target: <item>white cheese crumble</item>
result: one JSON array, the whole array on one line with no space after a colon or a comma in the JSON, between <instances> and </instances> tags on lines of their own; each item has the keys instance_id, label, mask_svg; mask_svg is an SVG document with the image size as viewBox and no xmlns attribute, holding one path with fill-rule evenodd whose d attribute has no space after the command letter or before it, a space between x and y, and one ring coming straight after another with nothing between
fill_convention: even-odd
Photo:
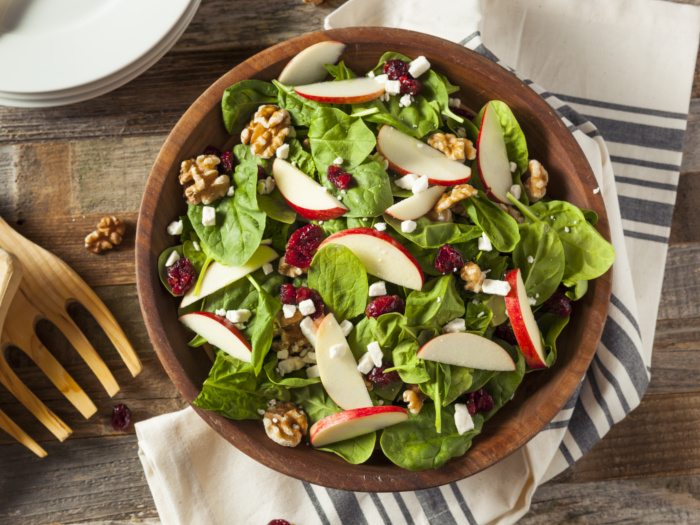
<instances>
[{"instance_id":1,"label":"white cheese crumble","mask_svg":"<svg viewBox=\"0 0 700 525\"><path fill-rule=\"evenodd\" d=\"M278 360L283 360L288 358L289 356L289 351L285 349L286 350L281 350L276 353Z\"/></svg>"},{"instance_id":2,"label":"white cheese crumble","mask_svg":"<svg viewBox=\"0 0 700 525\"><path fill-rule=\"evenodd\" d=\"M315 313L316 309L312 299L307 299L300 302L298 306L299 306L299 310L301 314L307 316Z\"/></svg>"},{"instance_id":3,"label":"white cheese crumble","mask_svg":"<svg viewBox=\"0 0 700 525\"><path fill-rule=\"evenodd\" d=\"M354 327L354 325L348 320L344 320L341 324L340 322L340 327L342 331L344 336L347 337L350 333Z\"/></svg>"},{"instance_id":4,"label":"white cheese crumble","mask_svg":"<svg viewBox=\"0 0 700 525\"><path fill-rule=\"evenodd\" d=\"M244 330L246 327L245 323L234 323L234 326L239 330Z\"/></svg>"},{"instance_id":5,"label":"white cheese crumble","mask_svg":"<svg viewBox=\"0 0 700 525\"><path fill-rule=\"evenodd\" d=\"M296 313L297 308L296 305L288 304L282 305L282 309L284 317L288 319L293 317Z\"/></svg>"},{"instance_id":6,"label":"white cheese crumble","mask_svg":"<svg viewBox=\"0 0 700 525\"><path fill-rule=\"evenodd\" d=\"M566 233L569 233L570 232L570 228L569 227L565 227L564 229Z\"/></svg>"},{"instance_id":7,"label":"white cheese crumble","mask_svg":"<svg viewBox=\"0 0 700 525\"><path fill-rule=\"evenodd\" d=\"M430 69L431 65L427 59L423 56L419 56L409 64L409 71L410 75L417 79L423 74Z\"/></svg>"},{"instance_id":8,"label":"white cheese crumble","mask_svg":"<svg viewBox=\"0 0 700 525\"><path fill-rule=\"evenodd\" d=\"M317 365L309 366L306 370L307 378L312 379L310 378L315 378L320 377L320 373L319 369Z\"/></svg>"},{"instance_id":9,"label":"white cheese crumble","mask_svg":"<svg viewBox=\"0 0 700 525\"><path fill-rule=\"evenodd\" d=\"M464 318L458 318L449 322L443 326L443 331L446 333L451 333L462 332L466 331L466 323Z\"/></svg>"},{"instance_id":10,"label":"white cheese crumble","mask_svg":"<svg viewBox=\"0 0 700 525\"><path fill-rule=\"evenodd\" d=\"M265 275L268 275L273 272L274 269L272 264L268 262L269 263L265 263L262 267L263 270Z\"/></svg>"},{"instance_id":11,"label":"white cheese crumble","mask_svg":"<svg viewBox=\"0 0 700 525\"><path fill-rule=\"evenodd\" d=\"M381 75L377 75L374 77L377 82L381 84L383 84L387 82L388 80L388 75L386 74L379 74Z\"/></svg>"},{"instance_id":12,"label":"white cheese crumble","mask_svg":"<svg viewBox=\"0 0 700 525\"><path fill-rule=\"evenodd\" d=\"M384 85L385 89L385 93L391 95L399 95L401 86L400 81L396 80L387 80Z\"/></svg>"},{"instance_id":13,"label":"white cheese crumble","mask_svg":"<svg viewBox=\"0 0 700 525\"><path fill-rule=\"evenodd\" d=\"M520 199L522 193L522 189L520 185L516 184L512 185L509 191L517 201Z\"/></svg>"},{"instance_id":14,"label":"white cheese crumble","mask_svg":"<svg viewBox=\"0 0 700 525\"><path fill-rule=\"evenodd\" d=\"M429 185L429 180L427 176L421 175L417 179L412 186L411 190L415 194L420 193L428 189Z\"/></svg>"},{"instance_id":15,"label":"white cheese crumble","mask_svg":"<svg viewBox=\"0 0 700 525\"><path fill-rule=\"evenodd\" d=\"M231 185L228 190L227 192L227 196L231 197L234 196L235 192L235 190L233 186Z\"/></svg>"},{"instance_id":16,"label":"white cheese crumble","mask_svg":"<svg viewBox=\"0 0 700 525\"><path fill-rule=\"evenodd\" d=\"M383 296L387 294L385 281L380 281L375 283L374 283L369 286L369 296L374 297Z\"/></svg>"},{"instance_id":17,"label":"white cheese crumble","mask_svg":"<svg viewBox=\"0 0 700 525\"><path fill-rule=\"evenodd\" d=\"M374 364L370 354L367 351L359 360L357 368L360 373L364 374L368 374L374 368Z\"/></svg>"},{"instance_id":18,"label":"white cheese crumble","mask_svg":"<svg viewBox=\"0 0 700 525\"><path fill-rule=\"evenodd\" d=\"M257 409L257 413L262 416L264 416L265 412L265 410L261 409Z\"/></svg>"},{"instance_id":19,"label":"white cheese crumble","mask_svg":"<svg viewBox=\"0 0 700 525\"><path fill-rule=\"evenodd\" d=\"M485 232L482 232L482 236L478 238L478 248L480 251L489 252L493 250L492 244L490 240L487 236Z\"/></svg>"},{"instance_id":20,"label":"white cheese crumble","mask_svg":"<svg viewBox=\"0 0 700 525\"><path fill-rule=\"evenodd\" d=\"M399 102L399 106L402 107L410 107L413 102L413 98L410 94L406 94L401 97L401 98Z\"/></svg>"},{"instance_id":21,"label":"white cheese crumble","mask_svg":"<svg viewBox=\"0 0 700 525\"><path fill-rule=\"evenodd\" d=\"M411 233L416 230L417 224L415 221L410 220L406 220L401 222L401 231L405 233Z\"/></svg>"},{"instance_id":22,"label":"white cheese crumble","mask_svg":"<svg viewBox=\"0 0 700 525\"><path fill-rule=\"evenodd\" d=\"M166 268L171 266L180 259L180 257L176 250L173 250L167 259L165 263Z\"/></svg>"},{"instance_id":23,"label":"white cheese crumble","mask_svg":"<svg viewBox=\"0 0 700 525\"><path fill-rule=\"evenodd\" d=\"M506 296L510 291L511 287L509 283L505 281L485 279L482 285L482 291L488 294Z\"/></svg>"},{"instance_id":24,"label":"white cheese crumble","mask_svg":"<svg viewBox=\"0 0 700 525\"><path fill-rule=\"evenodd\" d=\"M472 418L469 412L466 404L460 403L454 403L455 413L455 423L458 433L462 435L467 432L474 429L474 423Z\"/></svg>"},{"instance_id":25,"label":"white cheese crumble","mask_svg":"<svg viewBox=\"0 0 700 525\"><path fill-rule=\"evenodd\" d=\"M243 309L237 310L230 310L226 312L226 318L233 323L244 323L248 322L252 314L251 310Z\"/></svg>"},{"instance_id":26,"label":"white cheese crumble","mask_svg":"<svg viewBox=\"0 0 700 525\"><path fill-rule=\"evenodd\" d=\"M400 178L395 181L396 186L402 189L408 190L412 190L413 186L418 179L418 176L411 173L409 173L404 176Z\"/></svg>"},{"instance_id":27,"label":"white cheese crumble","mask_svg":"<svg viewBox=\"0 0 700 525\"><path fill-rule=\"evenodd\" d=\"M279 147L278 147L275 153L277 158L283 159L287 159L289 154L289 148L290 150L289 144L284 143Z\"/></svg>"},{"instance_id":28,"label":"white cheese crumble","mask_svg":"<svg viewBox=\"0 0 700 525\"><path fill-rule=\"evenodd\" d=\"M275 181L273 177L269 176L264 180L258 182L257 186L257 190L259 194L266 195L272 193L275 187Z\"/></svg>"},{"instance_id":29,"label":"white cheese crumble","mask_svg":"<svg viewBox=\"0 0 700 525\"><path fill-rule=\"evenodd\" d=\"M517 163L513 162L510 162L510 169L511 173L514 173L517 169Z\"/></svg>"},{"instance_id":30,"label":"white cheese crumble","mask_svg":"<svg viewBox=\"0 0 700 525\"><path fill-rule=\"evenodd\" d=\"M345 355L347 348L347 344L340 344L332 345L329 349L329 355L331 359L339 358Z\"/></svg>"},{"instance_id":31,"label":"white cheese crumble","mask_svg":"<svg viewBox=\"0 0 700 525\"><path fill-rule=\"evenodd\" d=\"M317 362L316 356L316 352L310 351L303 355L302 357L305 363L314 364Z\"/></svg>"},{"instance_id":32,"label":"white cheese crumble","mask_svg":"<svg viewBox=\"0 0 700 525\"><path fill-rule=\"evenodd\" d=\"M382 367L382 360L383 356L381 348L377 341L374 341L367 346L368 354L370 355L373 362L376 367Z\"/></svg>"},{"instance_id":33,"label":"white cheese crumble","mask_svg":"<svg viewBox=\"0 0 700 525\"><path fill-rule=\"evenodd\" d=\"M533 298L528 296L528 302L530 306L534 306L535 305L537 301L536 298Z\"/></svg>"},{"instance_id":34,"label":"white cheese crumble","mask_svg":"<svg viewBox=\"0 0 700 525\"><path fill-rule=\"evenodd\" d=\"M379 231L385 231L387 226L386 223L382 222L379 222L374 225L374 228Z\"/></svg>"},{"instance_id":35,"label":"white cheese crumble","mask_svg":"<svg viewBox=\"0 0 700 525\"><path fill-rule=\"evenodd\" d=\"M598 194L600 192L600 188L598 187L597 187L593 190L593 194Z\"/></svg>"},{"instance_id":36,"label":"white cheese crumble","mask_svg":"<svg viewBox=\"0 0 700 525\"><path fill-rule=\"evenodd\" d=\"M300 328L302 333L312 346L315 347L316 339L316 326L313 321L310 317L305 317L300 323Z\"/></svg>"},{"instance_id":37,"label":"white cheese crumble","mask_svg":"<svg viewBox=\"0 0 700 525\"><path fill-rule=\"evenodd\" d=\"M527 260L527 261L529 264L533 264L534 262L534 257L530 255L528 255Z\"/></svg>"},{"instance_id":38,"label":"white cheese crumble","mask_svg":"<svg viewBox=\"0 0 700 525\"><path fill-rule=\"evenodd\" d=\"M459 98L455 98L449 97L448 103L449 107L453 107L458 108L461 106L461 101Z\"/></svg>"},{"instance_id":39,"label":"white cheese crumble","mask_svg":"<svg viewBox=\"0 0 700 525\"><path fill-rule=\"evenodd\" d=\"M167 228L167 232L169 235L173 235L173 236L182 234L183 229L183 225L182 221L178 220L179 221L174 221L169 224Z\"/></svg>"},{"instance_id":40,"label":"white cheese crumble","mask_svg":"<svg viewBox=\"0 0 700 525\"><path fill-rule=\"evenodd\" d=\"M300 369L304 367L305 365L304 361L299 357L295 356L278 362L279 373L283 376L287 374Z\"/></svg>"},{"instance_id":41,"label":"white cheese crumble","mask_svg":"<svg viewBox=\"0 0 700 525\"><path fill-rule=\"evenodd\" d=\"M485 312L482 311L478 313L476 317L478 318L476 319L480 318L485 315Z\"/></svg>"},{"instance_id":42,"label":"white cheese crumble","mask_svg":"<svg viewBox=\"0 0 700 525\"><path fill-rule=\"evenodd\" d=\"M337 166L342 165L342 164L344 161L345 160L341 157L338 157L334 159L333 164Z\"/></svg>"},{"instance_id":43,"label":"white cheese crumble","mask_svg":"<svg viewBox=\"0 0 700 525\"><path fill-rule=\"evenodd\" d=\"M226 310L224 309L217 309L215 312L216 315L222 317L226 317Z\"/></svg>"},{"instance_id":44,"label":"white cheese crumble","mask_svg":"<svg viewBox=\"0 0 700 525\"><path fill-rule=\"evenodd\" d=\"M367 77L371 78L375 78L375 76L376 76L374 72L370 70L367 74Z\"/></svg>"},{"instance_id":45,"label":"white cheese crumble","mask_svg":"<svg viewBox=\"0 0 700 525\"><path fill-rule=\"evenodd\" d=\"M215 226L216 222L216 211L214 207L210 206L204 206L202 212L202 222L203 226Z\"/></svg>"}]
</instances>

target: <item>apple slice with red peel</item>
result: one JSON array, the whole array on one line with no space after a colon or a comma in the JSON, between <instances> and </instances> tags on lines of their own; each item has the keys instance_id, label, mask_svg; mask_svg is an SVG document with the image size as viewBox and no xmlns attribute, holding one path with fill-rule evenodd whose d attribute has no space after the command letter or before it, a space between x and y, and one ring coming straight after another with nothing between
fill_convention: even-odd
<instances>
[{"instance_id":1,"label":"apple slice with red peel","mask_svg":"<svg viewBox=\"0 0 700 525\"><path fill-rule=\"evenodd\" d=\"M520 270L516 268L506 273L505 280L512 286L509 292L505 297L506 308L516 339L527 364L532 369L546 367L544 349L542 343L540 331L531 309Z\"/></svg>"},{"instance_id":2,"label":"apple slice with red peel","mask_svg":"<svg viewBox=\"0 0 700 525\"><path fill-rule=\"evenodd\" d=\"M202 280L198 295L194 294L197 285L191 287L184 295L179 308L184 308L251 273L260 268L265 264L277 258L278 254L271 247L262 245L258 248L247 262L240 266L230 266L221 264L217 262L212 262L207 268Z\"/></svg>"},{"instance_id":3,"label":"apple slice with red peel","mask_svg":"<svg viewBox=\"0 0 700 525\"><path fill-rule=\"evenodd\" d=\"M288 162L277 157L273 163L272 172L276 185L280 192L291 208L305 218L311 220L328 220L336 218L347 212L349 208L345 206L322 186L306 174Z\"/></svg>"},{"instance_id":4,"label":"apple slice with red peel","mask_svg":"<svg viewBox=\"0 0 700 525\"><path fill-rule=\"evenodd\" d=\"M351 104L367 102L380 97L384 92L384 85L372 78L364 77L360 77L351 79L338 81L321 82L297 86L294 89L297 94L307 99L319 102L337 104Z\"/></svg>"},{"instance_id":5,"label":"apple slice with red peel","mask_svg":"<svg viewBox=\"0 0 700 525\"><path fill-rule=\"evenodd\" d=\"M315 83L323 80L328 73L324 66L326 64L335 64L347 46L344 43L335 41L322 41L305 48L290 60L279 75L278 80L282 84L295 86L298 85Z\"/></svg>"},{"instance_id":6,"label":"apple slice with red peel","mask_svg":"<svg viewBox=\"0 0 700 525\"><path fill-rule=\"evenodd\" d=\"M449 159L445 154L423 142L402 132L391 126L385 124L380 130L377 137L377 150L387 161L391 170L400 175L413 174L427 176L431 185L449 186L465 183L471 178L471 168L459 161Z\"/></svg>"},{"instance_id":7,"label":"apple slice with red peel","mask_svg":"<svg viewBox=\"0 0 700 525\"><path fill-rule=\"evenodd\" d=\"M204 338L211 344L222 350L232 356L245 362L250 363L252 349L251 345L239 330L235 326L232 322L223 317L210 312L202 311L184 314L179 317L180 322L188 328Z\"/></svg>"},{"instance_id":8,"label":"apple slice with red peel","mask_svg":"<svg viewBox=\"0 0 700 525\"><path fill-rule=\"evenodd\" d=\"M498 371L513 371L516 367L513 360L506 350L493 341L475 334L464 332L454 332L445 334L432 339L422 346L417 353L417 357L426 360L447 364L483 370Z\"/></svg>"},{"instance_id":9,"label":"apple slice with red peel","mask_svg":"<svg viewBox=\"0 0 700 525\"><path fill-rule=\"evenodd\" d=\"M509 203L507 195L513 184L513 179L502 129L497 113L491 104L487 104L483 114L477 142L477 155L478 173L486 194L505 204Z\"/></svg>"},{"instance_id":10,"label":"apple slice with red peel","mask_svg":"<svg viewBox=\"0 0 700 525\"><path fill-rule=\"evenodd\" d=\"M423 216L429 212L436 204L445 190L445 186L432 186L426 190L402 200L386 209L386 213L400 220L414 220Z\"/></svg>"},{"instance_id":11,"label":"apple slice with red peel","mask_svg":"<svg viewBox=\"0 0 700 525\"><path fill-rule=\"evenodd\" d=\"M333 314L328 314L323 319L316 332L316 343L315 347L316 359L322 384L326 391L336 404L346 410L372 406L372 402L362 375L358 370L356 361L341 328ZM343 355L335 355L330 349L339 345L345 348Z\"/></svg>"},{"instance_id":12,"label":"apple slice with red peel","mask_svg":"<svg viewBox=\"0 0 700 525\"><path fill-rule=\"evenodd\" d=\"M425 278L418 262L406 248L390 236L373 228L358 227L340 231L328 237L321 243L320 247L331 243L340 244L346 247L355 254L362 263L368 273L386 281L415 290L421 290Z\"/></svg>"},{"instance_id":13,"label":"apple slice with red peel","mask_svg":"<svg viewBox=\"0 0 700 525\"><path fill-rule=\"evenodd\" d=\"M408 411L402 407L387 405L389 406L374 406L343 411L326 417L318 421L311 427L309 435L312 446L317 447L322 447L330 444L349 439L381 429L405 421L409 418Z\"/></svg>"}]
</instances>

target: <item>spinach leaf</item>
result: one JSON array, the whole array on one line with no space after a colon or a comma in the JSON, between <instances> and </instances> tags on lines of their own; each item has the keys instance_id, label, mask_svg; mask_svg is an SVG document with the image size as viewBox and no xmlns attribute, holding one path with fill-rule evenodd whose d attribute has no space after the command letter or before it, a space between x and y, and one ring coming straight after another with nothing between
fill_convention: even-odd
<instances>
[{"instance_id":1,"label":"spinach leaf","mask_svg":"<svg viewBox=\"0 0 700 525\"><path fill-rule=\"evenodd\" d=\"M336 65L330 64L325 64L324 67L329 73L336 81L343 80L347 80L358 77L355 73L344 64L344 61L342 61Z\"/></svg>"},{"instance_id":2,"label":"spinach leaf","mask_svg":"<svg viewBox=\"0 0 700 525\"><path fill-rule=\"evenodd\" d=\"M226 89L222 98L222 110L224 123L229 134L240 133L248 122L251 114L255 112L260 105L277 103L277 91L272 84L259 80L249 79L237 83Z\"/></svg>"},{"instance_id":3,"label":"spinach leaf","mask_svg":"<svg viewBox=\"0 0 700 525\"><path fill-rule=\"evenodd\" d=\"M369 320L370 329L375 339L379 344L385 353L387 358L391 360L391 349L395 348L404 337L404 330L407 320L405 316L397 312L393 312L381 315L377 318L370 317Z\"/></svg>"},{"instance_id":4,"label":"spinach leaf","mask_svg":"<svg viewBox=\"0 0 700 525\"><path fill-rule=\"evenodd\" d=\"M264 168L266 172L269 172L271 168L271 163L269 159L263 159L263 158L253 154L249 145L245 144L237 144L232 150L235 157L239 164L242 164L248 162L254 163Z\"/></svg>"},{"instance_id":5,"label":"spinach leaf","mask_svg":"<svg viewBox=\"0 0 700 525\"><path fill-rule=\"evenodd\" d=\"M288 139L286 140L290 147L288 158L287 160L291 163L295 163L297 168L313 178L317 177L316 167L312 155L302 147L301 143L296 138Z\"/></svg>"},{"instance_id":6,"label":"spinach leaf","mask_svg":"<svg viewBox=\"0 0 700 525\"><path fill-rule=\"evenodd\" d=\"M465 312L465 306L455 285L455 277L451 275L446 275L428 282L421 291L415 290L409 293L406 302L406 314L408 325L416 327L434 328L440 328L453 319L464 316Z\"/></svg>"},{"instance_id":7,"label":"spinach leaf","mask_svg":"<svg viewBox=\"0 0 700 525\"><path fill-rule=\"evenodd\" d=\"M500 123L505 143L509 161L516 163L518 168L516 172L519 177L528 170L528 160L529 156L525 136L520 126L508 105L501 101L496 100L489 102L484 106L475 119L474 124L480 129L481 123L486 107L490 105L497 115Z\"/></svg>"},{"instance_id":8,"label":"spinach leaf","mask_svg":"<svg viewBox=\"0 0 700 525\"><path fill-rule=\"evenodd\" d=\"M270 217L268 217L263 235L263 239L271 239L273 248L279 252L285 252L289 227L292 225L275 220Z\"/></svg>"},{"instance_id":9,"label":"spinach leaf","mask_svg":"<svg viewBox=\"0 0 700 525\"><path fill-rule=\"evenodd\" d=\"M381 125L386 124L396 128L404 133L419 139L439 128L442 123L438 110L428 102L424 96L418 94L409 107L401 107L399 96L390 97L387 103L377 98L367 103L355 105L358 112L375 108L377 111L363 117L368 121Z\"/></svg>"},{"instance_id":10,"label":"spinach leaf","mask_svg":"<svg viewBox=\"0 0 700 525\"><path fill-rule=\"evenodd\" d=\"M167 248L159 255L158 262L158 271L161 282L168 292L175 297L180 297L172 292L172 289L168 283L167 269L168 269L165 265L172 252L177 252L180 257L183 257L184 253L182 244L177 246Z\"/></svg>"},{"instance_id":11,"label":"spinach leaf","mask_svg":"<svg viewBox=\"0 0 700 525\"><path fill-rule=\"evenodd\" d=\"M417 341L410 338L406 338L394 348L392 352L393 367L391 369L397 371L402 381L406 383L419 384L431 379L425 367L425 361L418 358L417 353L420 347Z\"/></svg>"},{"instance_id":12,"label":"spinach leaf","mask_svg":"<svg viewBox=\"0 0 700 525\"><path fill-rule=\"evenodd\" d=\"M339 323L363 313L365 309L368 295L368 280L366 271L362 263L347 247L337 244L329 244L320 249L314 257L309 269L308 278L309 287L318 290L324 302L335 315Z\"/></svg>"},{"instance_id":13,"label":"spinach leaf","mask_svg":"<svg viewBox=\"0 0 700 525\"><path fill-rule=\"evenodd\" d=\"M469 391L473 381L473 369L454 365L449 365L450 371L450 383L443 400L442 406L447 406L452 403L465 392Z\"/></svg>"},{"instance_id":14,"label":"spinach leaf","mask_svg":"<svg viewBox=\"0 0 700 525\"><path fill-rule=\"evenodd\" d=\"M483 336L490 325L493 314L487 305L483 303L474 304L471 300L466 304L466 317L465 315L467 331L465 331L478 335Z\"/></svg>"},{"instance_id":15,"label":"spinach leaf","mask_svg":"<svg viewBox=\"0 0 700 525\"><path fill-rule=\"evenodd\" d=\"M464 118L453 113L449 104L449 95L460 88L450 84L447 78L431 69L420 76L423 83L423 94L430 102L439 114L444 115L454 120L460 124L464 122Z\"/></svg>"},{"instance_id":16,"label":"spinach leaf","mask_svg":"<svg viewBox=\"0 0 700 525\"><path fill-rule=\"evenodd\" d=\"M350 347L356 360L359 360L367 351L367 345L376 340L372 332L370 324L370 318L364 316L355 326L347 338L348 344Z\"/></svg>"},{"instance_id":17,"label":"spinach leaf","mask_svg":"<svg viewBox=\"0 0 700 525\"><path fill-rule=\"evenodd\" d=\"M332 165L336 158L343 158L343 168L347 171L359 166L373 150L376 144L376 139L374 134L367 126L362 119L351 117L339 109L333 108L318 108L314 113L309 128L309 136L312 154L317 168L320 173L326 173L328 166Z\"/></svg>"},{"instance_id":18,"label":"spinach leaf","mask_svg":"<svg viewBox=\"0 0 700 525\"><path fill-rule=\"evenodd\" d=\"M435 424L436 431L440 434L442 427L442 411L438 408L443 406L443 403L451 386L451 365L430 361L425 361L425 367L429 376L429 380L419 384L421 391L432 399L436 408L435 415L436 415Z\"/></svg>"},{"instance_id":19,"label":"spinach leaf","mask_svg":"<svg viewBox=\"0 0 700 525\"><path fill-rule=\"evenodd\" d=\"M278 91L278 106L285 109L289 112L293 126L302 126L306 127L310 126L313 114L318 108L325 107L331 107L327 104L318 102L307 99L296 94L294 87L281 84L274 80L272 82Z\"/></svg>"},{"instance_id":20,"label":"spinach leaf","mask_svg":"<svg viewBox=\"0 0 700 525\"><path fill-rule=\"evenodd\" d=\"M520 240L520 235L517 222L509 214L487 198L481 191L479 194L463 201L462 202L472 221L482 229L493 245L499 252L511 252Z\"/></svg>"},{"instance_id":21,"label":"spinach leaf","mask_svg":"<svg viewBox=\"0 0 700 525\"><path fill-rule=\"evenodd\" d=\"M255 281L251 275L246 275L248 279L258 292L258 298L254 316L245 328L244 333L249 337L252 346L251 359L255 374L259 374L262 368L264 359L270 349L272 341L274 329L274 319L281 310L281 303L279 299L272 296Z\"/></svg>"},{"instance_id":22,"label":"spinach leaf","mask_svg":"<svg viewBox=\"0 0 700 525\"><path fill-rule=\"evenodd\" d=\"M569 299L575 301L580 299L584 296L588 289L588 281L584 280L578 280L575 284L571 289L566 291L565 294Z\"/></svg>"},{"instance_id":23,"label":"spinach leaf","mask_svg":"<svg viewBox=\"0 0 700 525\"><path fill-rule=\"evenodd\" d=\"M520 229L521 239L513 252L513 260L516 267L520 268L528 297L535 300L535 305L540 305L553 294L561 281L565 268L565 257L563 247L556 232L547 224L542 222L522 225Z\"/></svg>"},{"instance_id":24,"label":"spinach leaf","mask_svg":"<svg viewBox=\"0 0 700 525\"><path fill-rule=\"evenodd\" d=\"M321 178L323 184L336 198L340 198L349 211L345 213L344 218L360 218L380 216L393 202L389 178L386 172L378 162L367 160L350 171L353 179L344 194L329 181L324 173ZM369 226L367 223L362 226Z\"/></svg>"},{"instance_id":25,"label":"spinach leaf","mask_svg":"<svg viewBox=\"0 0 700 525\"><path fill-rule=\"evenodd\" d=\"M506 342L499 340L493 340L507 350L516 364L516 368L514 371L497 373L484 387L487 392L492 396L494 403L494 408L484 416L486 421L491 417L507 402L511 399L515 391L521 382L525 374L526 368L524 358L520 352Z\"/></svg>"},{"instance_id":26,"label":"spinach leaf","mask_svg":"<svg viewBox=\"0 0 700 525\"><path fill-rule=\"evenodd\" d=\"M333 219L318 221L308 221L319 226L322 228L324 236L329 236L333 234L343 230L348 229L347 220L343 217Z\"/></svg>"},{"instance_id":27,"label":"spinach leaf","mask_svg":"<svg viewBox=\"0 0 700 525\"><path fill-rule=\"evenodd\" d=\"M267 360L263 367L269 381L273 384L288 388L298 388L314 384L320 383L320 377L310 378L307 377L305 370L298 370L285 375L284 377L279 374L276 369L278 365L278 360L275 358Z\"/></svg>"},{"instance_id":28,"label":"spinach leaf","mask_svg":"<svg viewBox=\"0 0 700 525\"><path fill-rule=\"evenodd\" d=\"M401 231L401 221L385 214L384 219L396 232L400 236L423 248L430 248L437 249L446 243L453 244L462 243L480 237L482 232L481 228L477 226L455 223L444 223L434 222L425 217L421 217L416 221L417 225L415 230L410 233Z\"/></svg>"},{"instance_id":29,"label":"spinach leaf","mask_svg":"<svg viewBox=\"0 0 700 525\"><path fill-rule=\"evenodd\" d=\"M545 313L537 320L538 326L543 337L546 357L545 360L546 367L551 367L556 360L557 355L556 340L569 321L570 317L561 317L551 313Z\"/></svg>"},{"instance_id":30,"label":"spinach leaf","mask_svg":"<svg viewBox=\"0 0 700 525\"><path fill-rule=\"evenodd\" d=\"M286 224L293 224L296 220L296 212L289 206L284 198L277 188L275 188L272 193L263 195L264 194L257 194L257 202L259 209L265 213L269 219L273 219Z\"/></svg>"}]
</instances>

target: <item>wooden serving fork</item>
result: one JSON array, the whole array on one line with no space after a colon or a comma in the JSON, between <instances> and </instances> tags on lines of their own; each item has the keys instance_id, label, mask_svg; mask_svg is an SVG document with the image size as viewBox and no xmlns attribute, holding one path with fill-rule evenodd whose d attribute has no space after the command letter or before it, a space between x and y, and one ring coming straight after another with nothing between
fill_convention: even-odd
<instances>
[{"instance_id":1,"label":"wooden serving fork","mask_svg":"<svg viewBox=\"0 0 700 525\"><path fill-rule=\"evenodd\" d=\"M67 306L74 301L81 303L92 315L110 339L134 377L143 369L141 363L125 335L110 312L88 285L62 260L23 237L0 218L0 327L2 331L0 342L0 382L43 424L62 442L70 435L71 429L28 389L11 369L5 357L7 346L15 345L25 352L86 419L97 411L94 404L75 381L39 340L34 330L36 323L43 318L48 319L63 333L100 381L110 397L117 393L120 387L102 359L67 313ZM43 458L46 452L0 410L0 427Z\"/></svg>"}]
</instances>

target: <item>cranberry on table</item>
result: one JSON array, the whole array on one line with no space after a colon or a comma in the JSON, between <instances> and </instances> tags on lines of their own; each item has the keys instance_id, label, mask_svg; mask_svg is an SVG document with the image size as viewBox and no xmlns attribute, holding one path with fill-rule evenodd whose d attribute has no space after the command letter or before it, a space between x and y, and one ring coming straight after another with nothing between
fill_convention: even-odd
<instances>
[{"instance_id":1,"label":"cranberry on table","mask_svg":"<svg viewBox=\"0 0 700 525\"><path fill-rule=\"evenodd\" d=\"M453 273L458 271L465 265L461 253L454 248L450 244L446 244L440 247L436 255L434 264L436 269L443 274Z\"/></svg>"},{"instance_id":2,"label":"cranberry on table","mask_svg":"<svg viewBox=\"0 0 700 525\"><path fill-rule=\"evenodd\" d=\"M365 313L368 317L372 317L376 318L387 313L398 312L402 314L405 314L405 303L404 299L397 295L390 296L384 296L378 297L369 303L366 308Z\"/></svg>"},{"instance_id":3,"label":"cranberry on table","mask_svg":"<svg viewBox=\"0 0 700 525\"><path fill-rule=\"evenodd\" d=\"M193 266L188 258L184 257L179 259L167 269L168 284L171 288L174 295L182 295L190 289L195 282L197 276Z\"/></svg>"},{"instance_id":4,"label":"cranberry on table","mask_svg":"<svg viewBox=\"0 0 700 525\"><path fill-rule=\"evenodd\" d=\"M342 190L345 190L348 186L352 178L350 174L342 170L343 169L336 165L330 165L327 170L327 178L333 185Z\"/></svg>"},{"instance_id":5,"label":"cranberry on table","mask_svg":"<svg viewBox=\"0 0 700 525\"><path fill-rule=\"evenodd\" d=\"M113 408L112 417L111 423L113 428L118 431L122 431L126 430L129 426L131 422L131 412L129 408L124 404L119 404Z\"/></svg>"}]
</instances>

